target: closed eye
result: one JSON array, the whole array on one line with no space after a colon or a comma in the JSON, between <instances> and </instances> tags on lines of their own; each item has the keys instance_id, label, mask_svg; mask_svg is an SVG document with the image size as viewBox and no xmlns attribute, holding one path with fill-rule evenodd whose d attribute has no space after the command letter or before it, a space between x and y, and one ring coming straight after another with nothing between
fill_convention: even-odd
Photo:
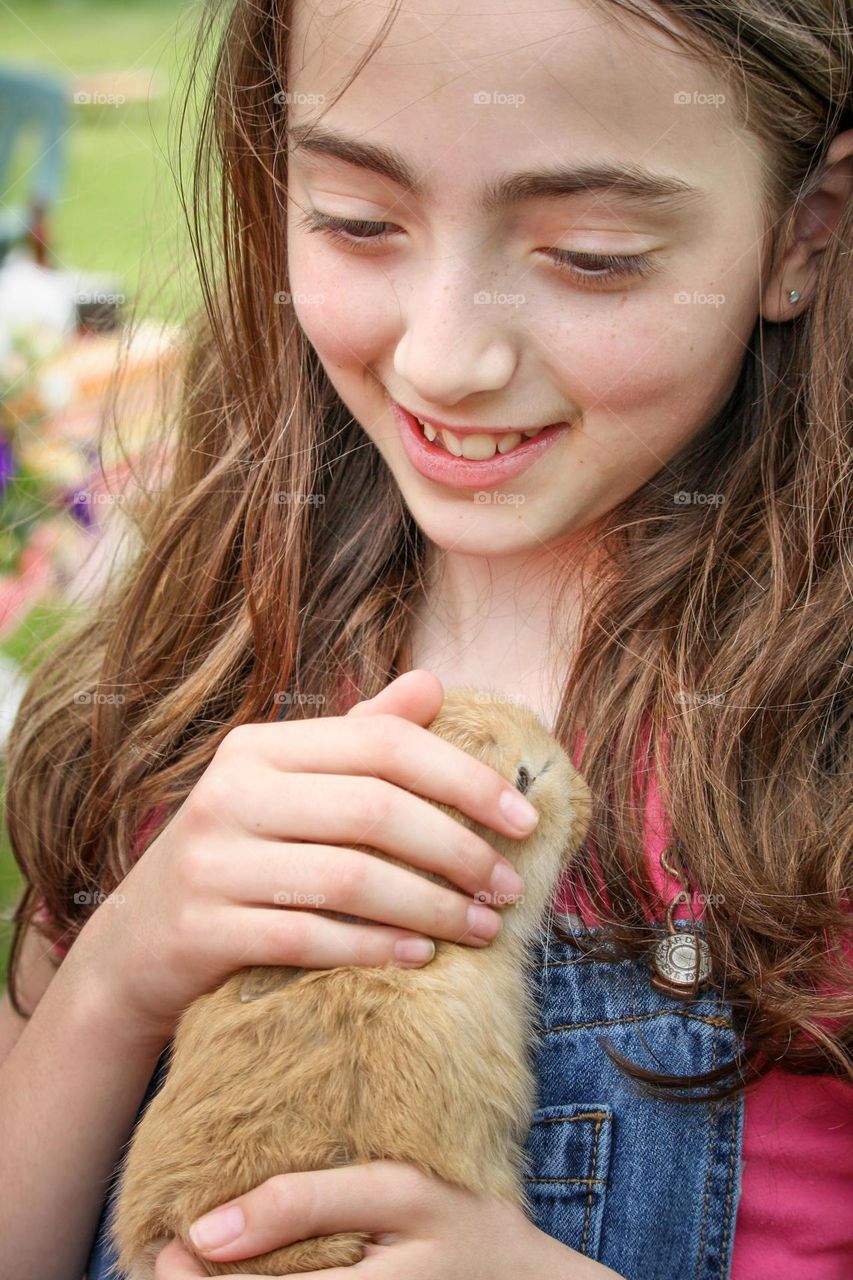
<instances>
[{"instance_id":1,"label":"closed eye","mask_svg":"<svg viewBox=\"0 0 853 1280\"><path fill-rule=\"evenodd\" d=\"M645 277L655 269L649 254L621 255L598 255L551 248L544 251L559 270L570 272L578 281L607 282L631 276ZM386 242L394 233L394 225L383 221L342 218L312 210L297 217L298 224L309 231L324 234L336 243L342 244L358 252L363 252L366 247Z\"/></svg>"}]
</instances>

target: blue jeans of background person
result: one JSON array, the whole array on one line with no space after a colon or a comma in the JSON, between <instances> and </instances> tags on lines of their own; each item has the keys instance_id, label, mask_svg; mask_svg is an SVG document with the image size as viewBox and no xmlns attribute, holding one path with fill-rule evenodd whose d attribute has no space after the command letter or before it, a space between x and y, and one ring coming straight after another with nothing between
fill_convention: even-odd
<instances>
[{"instance_id":1,"label":"blue jeans of background person","mask_svg":"<svg viewBox=\"0 0 853 1280\"><path fill-rule=\"evenodd\" d=\"M647 1096L607 1057L602 1040L644 1067L688 1076L730 1062L738 1045L729 1008L715 992L685 1003L654 988L644 960L615 961L604 952L589 958L569 943L549 938L532 944L528 973L540 1016L535 1057L539 1095L526 1143L528 1190L535 1224L546 1233L631 1280L725 1280L729 1276L740 1187L744 1099L691 1105ZM120 1280L106 1231L119 1168L115 1169L88 1265L88 1280ZM165 1047L139 1111L140 1116L166 1076L170 1046ZM598 934L596 929L584 930L576 917L562 917L575 933Z\"/></svg>"}]
</instances>

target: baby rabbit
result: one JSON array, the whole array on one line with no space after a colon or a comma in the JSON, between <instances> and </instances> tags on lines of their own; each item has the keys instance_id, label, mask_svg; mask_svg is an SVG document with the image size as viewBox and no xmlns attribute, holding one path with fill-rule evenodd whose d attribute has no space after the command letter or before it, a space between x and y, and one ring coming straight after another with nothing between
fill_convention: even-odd
<instances>
[{"instance_id":1,"label":"baby rabbit","mask_svg":"<svg viewBox=\"0 0 853 1280\"><path fill-rule=\"evenodd\" d=\"M464 686L449 690L430 730L493 768L525 794L541 815L536 829L523 841L504 837L446 805L437 806L491 843L523 875L524 895L502 911L503 929L485 949L437 940L434 960L421 969L351 966L322 971L268 965L242 970L186 1008L177 1027L167 1079L136 1128L122 1175L113 1226L119 1261L131 1280L154 1280L154 1258L169 1238L176 1235L195 1257L187 1229L197 1217L278 1174L384 1159L406 1161L476 1193L506 1198L526 1211L524 1145L536 1099L536 1083L529 1054L535 1043L534 1008L525 977L526 943L537 934L558 880L587 834L590 792L561 747L530 709L488 692ZM206 1273L292 1274L358 1263L368 1237L361 1231L303 1240L247 1260L217 1263L202 1258ZM450 885L443 876L415 869L439 884ZM382 852L369 851L399 866L412 867Z\"/></svg>"}]
</instances>

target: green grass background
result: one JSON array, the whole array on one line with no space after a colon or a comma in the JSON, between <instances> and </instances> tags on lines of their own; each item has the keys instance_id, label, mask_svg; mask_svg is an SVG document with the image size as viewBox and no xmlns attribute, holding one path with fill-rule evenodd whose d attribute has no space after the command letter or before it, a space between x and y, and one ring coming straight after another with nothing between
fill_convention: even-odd
<instances>
[{"instance_id":1,"label":"green grass background","mask_svg":"<svg viewBox=\"0 0 853 1280\"><path fill-rule=\"evenodd\" d=\"M49 219L58 266L119 277L129 298L138 299L141 314L180 319L197 296L186 233L175 181L178 118L200 7L178 0L45 0L0 0L0 61L48 71L70 82L91 72L149 72L163 92L143 103L71 106L63 197ZM35 151L25 141L13 170L13 182L2 196L6 204L19 204L26 193L26 173Z\"/></svg>"},{"instance_id":2,"label":"green grass background","mask_svg":"<svg viewBox=\"0 0 853 1280\"><path fill-rule=\"evenodd\" d=\"M117 277L130 304L136 302L139 315L181 323L199 298L175 177L178 113L188 86L187 71L200 11L199 5L175 0L33 0L0 0L0 62L50 70L70 81L89 72L151 71L162 86L162 94L140 104L71 106L63 195L49 222L57 267ZM63 615L61 609L45 606L0 643L0 649L30 669L36 643L53 638ZM7 916L20 891L21 880L10 849L4 820L0 834L0 984L4 983L11 928ZM35 154L26 138L17 154L1 200L13 206L26 200L27 170Z\"/></svg>"}]
</instances>

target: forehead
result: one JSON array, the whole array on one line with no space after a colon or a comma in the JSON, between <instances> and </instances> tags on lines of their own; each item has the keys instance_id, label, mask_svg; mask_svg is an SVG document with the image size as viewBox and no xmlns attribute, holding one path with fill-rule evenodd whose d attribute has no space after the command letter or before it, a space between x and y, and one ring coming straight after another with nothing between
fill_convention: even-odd
<instances>
[{"instance_id":1,"label":"forehead","mask_svg":"<svg viewBox=\"0 0 853 1280\"><path fill-rule=\"evenodd\" d=\"M356 69L392 13L389 0L294 0L288 54L289 123L318 121L402 150L415 170L451 190L501 170L573 160L630 161L675 174L700 187L719 185L736 173L740 186L761 174L758 140L740 128L730 90L710 65L686 54L672 37L605 4L574 0L556 6L549 0L434 0L426 11L419 0L402 0L379 45L337 102L331 100Z\"/></svg>"}]
</instances>

